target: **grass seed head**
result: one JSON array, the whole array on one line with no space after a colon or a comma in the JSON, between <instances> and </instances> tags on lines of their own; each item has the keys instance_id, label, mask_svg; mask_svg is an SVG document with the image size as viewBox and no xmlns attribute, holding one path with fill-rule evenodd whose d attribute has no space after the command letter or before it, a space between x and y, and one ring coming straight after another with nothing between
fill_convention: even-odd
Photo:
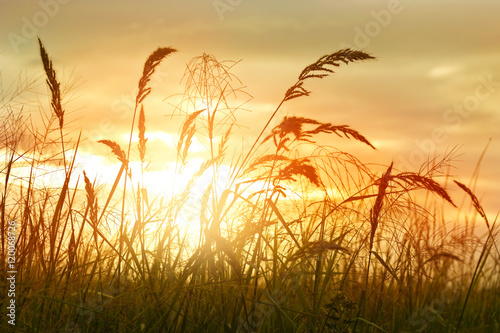
<instances>
[{"instance_id":1,"label":"grass seed head","mask_svg":"<svg viewBox=\"0 0 500 333\"><path fill-rule=\"evenodd\" d=\"M125 152L121 148L119 144L113 141L109 140L99 140L98 142L106 145L111 148L113 153L119 160L121 162L126 165L128 164L128 160L127 160Z\"/></svg>"},{"instance_id":2,"label":"grass seed head","mask_svg":"<svg viewBox=\"0 0 500 333\"><path fill-rule=\"evenodd\" d=\"M47 77L46 81L48 86L51 93L51 106L59 122L59 127L62 128L64 123L64 110L61 104L61 97L60 84L57 79L56 71L54 70L52 61L49 57L47 52L39 37L38 39L39 48L43 66Z\"/></svg>"},{"instance_id":3,"label":"grass seed head","mask_svg":"<svg viewBox=\"0 0 500 333\"><path fill-rule=\"evenodd\" d=\"M151 87L147 86L156 68L166 56L177 51L175 49L168 47L160 47L156 50L149 56L144 65L143 74L139 82L138 87L139 91L136 97L136 105L139 105L151 91Z\"/></svg>"}]
</instances>

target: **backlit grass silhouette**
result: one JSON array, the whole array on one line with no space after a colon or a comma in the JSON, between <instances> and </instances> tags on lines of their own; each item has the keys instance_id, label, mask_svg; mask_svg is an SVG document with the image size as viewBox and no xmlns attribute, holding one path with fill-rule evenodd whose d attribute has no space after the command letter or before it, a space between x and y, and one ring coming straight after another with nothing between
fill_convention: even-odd
<instances>
[{"instance_id":1,"label":"backlit grass silhouette","mask_svg":"<svg viewBox=\"0 0 500 333\"><path fill-rule=\"evenodd\" d=\"M185 90L171 114L182 115L176 145L169 154L175 155L175 165L164 196L149 191L143 180L149 165L161 157L149 154L147 123L149 111L144 102L152 91L148 84L156 69L176 53L174 48L159 48L147 58L139 83L127 146L121 147L116 137L98 140L115 156L118 165L116 177L103 185L92 180L75 165L82 137L66 131L64 98L55 68L42 41L38 41L50 99L50 113L46 113L42 130L21 117L22 107L5 94L1 104L3 123L1 175L3 179L1 208L2 264L6 264L6 226L11 219L17 224L16 261L18 285L16 330L35 332L468 332L499 332L499 287L496 219L489 220L478 198L468 186L455 181L477 213L464 215L449 192L447 170L453 154L427 162L417 173L398 169L392 162L381 169L362 162L355 155L323 142L334 137L353 141L369 150L377 148L360 132L344 124L333 124L301 115L275 119L282 105L309 96L308 80L327 77L343 65L374 59L366 52L344 49L321 57L303 70L246 149L233 140L239 128L236 116L249 96L231 71L235 62L221 62L206 53L189 61L184 79ZM206 160L197 164L189 157L195 139L206 147ZM40 179L47 171L62 174L60 182L49 187ZM476 217L488 227L484 238L475 232ZM196 223L198 234L192 237L183 226ZM10 329L4 319L1 328Z\"/></svg>"}]
</instances>

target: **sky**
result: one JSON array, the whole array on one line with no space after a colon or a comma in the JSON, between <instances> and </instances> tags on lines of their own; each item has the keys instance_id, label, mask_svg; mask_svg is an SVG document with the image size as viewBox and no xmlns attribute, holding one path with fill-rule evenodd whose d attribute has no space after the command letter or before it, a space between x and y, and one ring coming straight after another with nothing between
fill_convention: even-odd
<instances>
[{"instance_id":1,"label":"sky","mask_svg":"<svg viewBox=\"0 0 500 333\"><path fill-rule=\"evenodd\" d=\"M110 152L94 143L101 138L124 142L129 129L137 87L145 59L159 46L169 46L179 50L163 61L152 82L154 89L146 105L147 125L151 146L170 155L177 128L171 118L173 95L183 92L181 80L188 61L204 53L215 55L216 59L240 61L232 70L252 97L237 120L246 126L240 129L244 136L255 137L302 69L325 54L349 47L367 52L378 59L342 66L327 78L306 84L311 96L287 102L278 114L309 117L339 125L350 125L364 135L378 148L375 152L359 143L335 138L327 142L353 154L365 162L388 165L393 161L399 170L416 171L429 158L443 156L456 148L456 153L451 174L468 186L480 156L487 145L475 191L492 221L500 208L500 32L500 2L481 0L414 1L410 0L366 1L328 0L300 1L201 0L179 1L164 0L132 1L60 0L14 1L0 0L0 71L4 88L22 75L43 76L36 37L41 38L63 82L76 82L65 101L68 122L77 132L81 129L88 140L81 150L88 156L104 156ZM40 84L38 98L47 105L46 89ZM461 193L455 188L450 188L452 197ZM25 111L32 112L40 105L34 104Z\"/></svg>"}]
</instances>

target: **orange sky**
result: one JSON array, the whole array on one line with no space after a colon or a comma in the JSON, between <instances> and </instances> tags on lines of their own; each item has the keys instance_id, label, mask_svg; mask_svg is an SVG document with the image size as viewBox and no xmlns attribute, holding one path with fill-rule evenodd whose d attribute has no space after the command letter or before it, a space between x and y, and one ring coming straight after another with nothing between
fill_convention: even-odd
<instances>
[{"instance_id":1,"label":"orange sky","mask_svg":"<svg viewBox=\"0 0 500 333\"><path fill-rule=\"evenodd\" d=\"M164 132L175 134L177 129L166 115L173 111L164 98L183 91L179 83L188 60L206 51L220 59L243 60L233 69L253 98L246 106L252 113L242 113L237 120L249 127L245 135L254 136L303 68L324 54L346 47L361 49L375 56L379 60L342 66L332 77L308 83L312 96L288 102L280 113L310 117L340 125L350 125L366 136L379 150L373 151L359 143L334 139L330 142L368 162L388 164L394 159L396 168L415 171L429 155L443 155L457 145L460 149L452 174L468 185L475 165L488 140L492 141L484 158L476 191L492 221L500 207L500 22L500 1L413 1L409 0L369 1L322 0L308 1L193 0L189 1L88 1L66 0L14 1L0 0L0 66L3 87L7 86L23 71L36 75L42 74L35 35L42 39L62 80L71 71L81 84L73 90L73 99L67 105L75 129L81 128L90 141L82 149L90 154L106 154L106 149L90 142L103 138L124 142L124 133L129 130L133 100L143 64L148 55L159 46L172 46L180 51L164 61L155 76L155 87L146 104L150 144L160 151L170 150ZM46 103L45 89L41 84L39 100Z\"/></svg>"}]
</instances>

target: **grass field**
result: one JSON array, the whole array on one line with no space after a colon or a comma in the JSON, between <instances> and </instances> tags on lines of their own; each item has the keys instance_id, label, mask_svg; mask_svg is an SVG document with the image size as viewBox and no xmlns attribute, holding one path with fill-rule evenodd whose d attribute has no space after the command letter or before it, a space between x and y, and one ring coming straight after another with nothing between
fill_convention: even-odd
<instances>
[{"instance_id":1,"label":"grass field","mask_svg":"<svg viewBox=\"0 0 500 333\"><path fill-rule=\"evenodd\" d=\"M120 146L116 137L99 140L116 160L116 177L103 185L88 178L84 165L77 165L79 148L85 139L67 128L64 93L54 65L44 45L39 41L40 53L51 105L40 110L43 123L34 124L23 115L23 103L14 103L14 98L31 89L29 81L8 95L4 90L0 104L3 124L2 139L1 261L2 331L37 332L500 332L500 292L498 236L495 216L487 216L471 187L454 180L448 173L454 154L430 160L417 173L399 169L389 161L385 166L368 164L338 147L324 144L336 136L375 150L369 139L350 126L297 116L276 119L283 104L308 95L307 82L335 74L333 70L349 70L343 65L374 59L367 53L347 49L323 56L300 72L296 83L289 88L274 113L268 115L251 144L240 146L236 116L242 106L234 103L235 98L246 94L231 71L234 62L220 62L213 56L204 54L187 63L185 92L172 112L183 116L176 140L166 193L155 193L145 185L149 166L163 157L148 153L147 114L153 111L144 104L151 92L150 81L158 67L168 65L168 57L175 53L174 48L158 48L147 58L138 86L128 144ZM191 158L193 142L202 142L206 150L203 163ZM9 278L15 269L15 297L7 296L12 288ZM15 300L15 320L7 316L11 300ZM61 175L52 185L43 181L48 174Z\"/></svg>"}]
</instances>

